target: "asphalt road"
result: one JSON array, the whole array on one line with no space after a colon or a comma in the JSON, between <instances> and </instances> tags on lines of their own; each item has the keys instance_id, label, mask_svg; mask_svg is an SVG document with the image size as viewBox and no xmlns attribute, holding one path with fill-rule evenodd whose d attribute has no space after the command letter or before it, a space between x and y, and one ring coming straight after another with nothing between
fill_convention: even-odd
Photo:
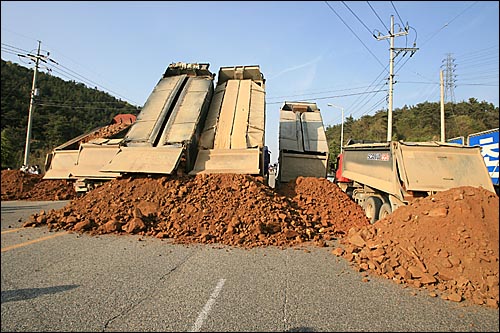
<instances>
[{"instance_id":1,"label":"asphalt road","mask_svg":"<svg viewBox=\"0 0 500 333\"><path fill-rule=\"evenodd\" d=\"M382 278L369 276L369 282L363 282L363 276L351 268L345 260L330 253L331 248L283 249L272 247L247 250L222 246L194 245L178 245L166 240L126 235L91 236L65 232L49 232L47 228L20 228L31 213L63 207L67 202L15 202L1 202L1 332L31 331L79 331L96 332L119 331L283 331L287 332L346 331L499 331L499 309L465 305L430 297L426 292L404 287Z\"/></svg>"}]
</instances>

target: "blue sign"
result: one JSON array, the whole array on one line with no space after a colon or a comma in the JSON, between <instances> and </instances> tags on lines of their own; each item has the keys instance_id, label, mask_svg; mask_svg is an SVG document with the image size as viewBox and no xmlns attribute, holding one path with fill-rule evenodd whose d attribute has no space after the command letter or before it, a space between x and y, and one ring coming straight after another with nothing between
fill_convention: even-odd
<instances>
[{"instance_id":1,"label":"blue sign","mask_svg":"<svg viewBox=\"0 0 500 333\"><path fill-rule=\"evenodd\" d=\"M498 128L496 131L488 132L481 134L473 134L468 137L468 146L481 146L481 153L483 157L489 173L492 180L493 184L499 185L499 133Z\"/></svg>"},{"instance_id":2,"label":"blue sign","mask_svg":"<svg viewBox=\"0 0 500 333\"><path fill-rule=\"evenodd\" d=\"M447 140L448 143L454 143L463 145L464 143L464 137L463 136L459 137L450 139Z\"/></svg>"}]
</instances>

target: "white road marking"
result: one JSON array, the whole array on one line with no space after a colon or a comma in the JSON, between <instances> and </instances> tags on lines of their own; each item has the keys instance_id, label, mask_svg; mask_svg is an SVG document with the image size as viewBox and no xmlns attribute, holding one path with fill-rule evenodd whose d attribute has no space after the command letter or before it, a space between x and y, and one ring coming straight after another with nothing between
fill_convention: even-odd
<instances>
[{"instance_id":1,"label":"white road marking","mask_svg":"<svg viewBox=\"0 0 500 333\"><path fill-rule=\"evenodd\" d=\"M197 319L195 323L189 332L199 332L211 309L211 308L215 302L225 282L225 279L220 279L218 283L204 307L199 314Z\"/></svg>"}]
</instances>

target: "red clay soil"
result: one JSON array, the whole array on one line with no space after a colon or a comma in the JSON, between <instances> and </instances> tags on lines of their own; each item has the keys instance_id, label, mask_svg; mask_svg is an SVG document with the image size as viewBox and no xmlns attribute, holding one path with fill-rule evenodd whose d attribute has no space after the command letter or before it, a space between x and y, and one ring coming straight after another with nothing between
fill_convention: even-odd
<instances>
[{"instance_id":1,"label":"red clay soil","mask_svg":"<svg viewBox=\"0 0 500 333\"><path fill-rule=\"evenodd\" d=\"M377 274L407 286L428 290L430 295L453 301L498 308L499 294L499 201L497 195L481 188L465 187L448 190L426 198L417 199L409 205L398 209L386 218L370 225L361 208L334 184L325 179L300 177L277 190L264 185L262 178L236 174L202 175L195 176L143 177L115 179L70 202L67 206L57 211L42 212L32 215L24 227L46 225L51 230L64 230L97 234L134 234L172 239L178 243L215 243L248 248L270 245L284 247L311 244L322 247L333 245L332 240L340 239L340 247L333 249L331 253L346 258L356 270L361 272L367 282L369 274Z\"/></svg>"},{"instance_id":2,"label":"red clay soil","mask_svg":"<svg viewBox=\"0 0 500 333\"><path fill-rule=\"evenodd\" d=\"M64 200L68 200L76 198L76 194L72 182L64 180L42 180L43 175L40 175L25 173L19 170L1 170L1 201L21 200L40 201Z\"/></svg>"},{"instance_id":3,"label":"red clay soil","mask_svg":"<svg viewBox=\"0 0 500 333\"><path fill-rule=\"evenodd\" d=\"M360 227L369 224L360 207L349 199L339 188L325 179L309 178L298 178L296 188L297 196L293 198L280 195L263 183L263 178L234 174L205 175L201 174L194 177L187 176L177 177L152 177L115 179L97 188L60 210L35 214L25 226L47 224L50 229L61 230L85 231L95 234L118 233L127 233L164 238L172 238L178 243L217 243L249 248L259 246L291 246L310 241L314 242L319 246L326 246L326 242L344 234L352 227ZM311 204L302 208L299 203L305 194L301 192L301 185L318 189L317 206ZM346 215L326 214L321 210L325 203L337 197L339 202L345 202L343 209ZM329 187L331 191L324 191L319 195L322 187ZM357 218L346 219L349 215Z\"/></svg>"},{"instance_id":4,"label":"red clay soil","mask_svg":"<svg viewBox=\"0 0 500 333\"><path fill-rule=\"evenodd\" d=\"M109 138L116 134L120 132L131 125L131 123L114 123L116 124L111 124L103 127L88 136L84 137L80 142L81 143L85 143L97 138Z\"/></svg>"},{"instance_id":5,"label":"red clay soil","mask_svg":"<svg viewBox=\"0 0 500 333\"><path fill-rule=\"evenodd\" d=\"M419 288L427 289L430 295L436 297L439 293L443 299L458 302L466 299L476 304L484 304L498 309L499 295L499 199L497 195L482 188L468 187L460 187L441 192L429 197L417 199L408 206L401 207L387 217L367 227L354 228L340 241L344 246L343 250L339 248L333 251L336 255L342 255L359 271L381 275L398 283L403 283Z\"/></svg>"}]
</instances>

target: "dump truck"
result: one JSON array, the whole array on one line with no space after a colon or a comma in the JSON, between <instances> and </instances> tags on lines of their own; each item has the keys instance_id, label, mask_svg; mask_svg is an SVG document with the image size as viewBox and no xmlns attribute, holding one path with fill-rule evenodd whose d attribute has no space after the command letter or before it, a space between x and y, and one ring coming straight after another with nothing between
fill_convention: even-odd
<instances>
[{"instance_id":1,"label":"dump truck","mask_svg":"<svg viewBox=\"0 0 500 333\"><path fill-rule=\"evenodd\" d=\"M77 145L78 137L63 147L56 148L47 160L50 171L46 174L46 179L74 179L77 193L85 192L107 181L121 176L135 174L154 174L241 173L255 175L265 175L269 158L268 148L264 145L265 131L265 80L258 66L243 66L221 67L214 95L214 75L210 72L208 63L188 63L178 62L170 64L153 90L135 121L121 138L109 139L97 139Z\"/></svg>"},{"instance_id":2,"label":"dump truck","mask_svg":"<svg viewBox=\"0 0 500 333\"><path fill-rule=\"evenodd\" d=\"M380 143L359 143L350 139L347 145L343 146L343 152L339 155L335 179L336 184L364 209L366 215L372 224L388 215L401 206L406 205L416 198L426 197L435 193L456 187L465 186L482 187L494 193L495 191L482 156L480 147L471 147L451 143L433 142L411 142L395 141Z\"/></svg>"},{"instance_id":3,"label":"dump truck","mask_svg":"<svg viewBox=\"0 0 500 333\"><path fill-rule=\"evenodd\" d=\"M104 182L129 173L170 174L179 169L183 169L187 172L193 167L197 151L197 143L212 96L214 75L209 71L209 63L189 63L177 62L169 65L153 90L135 121L121 138L113 139L97 139L80 144L75 149L74 145L78 138L74 139L63 147L56 148L47 159L48 169L44 179L75 179L75 189L78 193L87 191ZM68 150L70 146L74 149Z\"/></svg>"},{"instance_id":4,"label":"dump truck","mask_svg":"<svg viewBox=\"0 0 500 333\"><path fill-rule=\"evenodd\" d=\"M199 141L196 161L193 168L189 173L193 175L200 173L233 173L265 176L269 161L269 155L265 141L265 80L259 66L255 65L245 66L221 67L218 76L218 80Z\"/></svg>"},{"instance_id":5,"label":"dump truck","mask_svg":"<svg viewBox=\"0 0 500 333\"><path fill-rule=\"evenodd\" d=\"M278 183L286 183L300 176L311 177L326 178L328 165L329 150L320 110L314 102L284 102L280 110L279 134Z\"/></svg>"}]
</instances>

